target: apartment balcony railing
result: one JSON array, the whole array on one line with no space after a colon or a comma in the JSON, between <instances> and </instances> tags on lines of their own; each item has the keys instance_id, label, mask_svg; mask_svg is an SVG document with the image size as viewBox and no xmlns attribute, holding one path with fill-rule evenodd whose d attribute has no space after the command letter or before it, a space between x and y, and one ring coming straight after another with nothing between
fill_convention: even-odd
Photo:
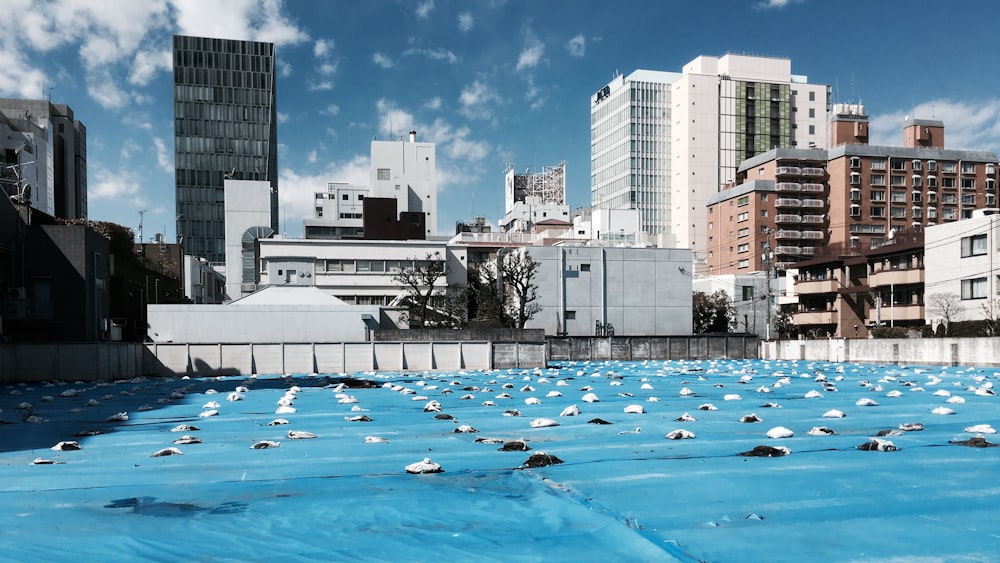
<instances>
[{"instance_id":1,"label":"apartment balcony railing","mask_svg":"<svg viewBox=\"0 0 1000 563\"><path fill-rule=\"evenodd\" d=\"M801 184L793 182L780 182L775 185L776 191L781 192L797 192L801 191Z\"/></svg>"},{"instance_id":2,"label":"apartment balcony railing","mask_svg":"<svg viewBox=\"0 0 1000 563\"><path fill-rule=\"evenodd\" d=\"M837 324L837 311L811 311L809 312L799 312L794 314L793 321L795 325L826 325Z\"/></svg>"},{"instance_id":3,"label":"apartment balcony railing","mask_svg":"<svg viewBox=\"0 0 1000 563\"><path fill-rule=\"evenodd\" d=\"M801 175L804 176L817 177L825 175L825 170L822 168L807 167L801 169Z\"/></svg>"},{"instance_id":4,"label":"apartment balcony railing","mask_svg":"<svg viewBox=\"0 0 1000 563\"><path fill-rule=\"evenodd\" d=\"M801 232L796 230L790 230L782 229L775 232L775 237L777 240L794 239L801 239Z\"/></svg>"},{"instance_id":5,"label":"apartment balcony railing","mask_svg":"<svg viewBox=\"0 0 1000 563\"><path fill-rule=\"evenodd\" d=\"M808 240L822 240L826 237L823 231L808 230L801 232L801 238Z\"/></svg>"},{"instance_id":6,"label":"apartment balcony railing","mask_svg":"<svg viewBox=\"0 0 1000 563\"><path fill-rule=\"evenodd\" d=\"M778 214L775 218L776 223L802 223L802 216L797 214Z\"/></svg>"},{"instance_id":7,"label":"apartment balcony railing","mask_svg":"<svg viewBox=\"0 0 1000 563\"><path fill-rule=\"evenodd\" d=\"M825 207L825 203L823 200L813 199L803 199L801 201L802 207L807 208L821 208Z\"/></svg>"},{"instance_id":8,"label":"apartment balcony railing","mask_svg":"<svg viewBox=\"0 0 1000 563\"><path fill-rule=\"evenodd\" d=\"M778 246L774 249L776 254L795 255L801 255L801 248L797 246Z\"/></svg>"},{"instance_id":9,"label":"apartment balcony railing","mask_svg":"<svg viewBox=\"0 0 1000 563\"><path fill-rule=\"evenodd\" d=\"M815 183L804 183L800 185L803 192L816 193L821 193L825 191L825 187L823 184Z\"/></svg>"},{"instance_id":10,"label":"apartment balcony railing","mask_svg":"<svg viewBox=\"0 0 1000 563\"><path fill-rule=\"evenodd\" d=\"M823 279L821 280L813 280L799 281L795 283L795 293L799 295L810 294L835 294L840 286L840 282L836 279Z\"/></svg>"},{"instance_id":11,"label":"apartment balcony railing","mask_svg":"<svg viewBox=\"0 0 1000 563\"><path fill-rule=\"evenodd\" d=\"M868 285L873 288L880 287L887 287L891 285L918 284L922 283L924 279L924 270L921 268L911 268L907 269L885 270L872 273L868 277Z\"/></svg>"},{"instance_id":12,"label":"apartment balcony railing","mask_svg":"<svg viewBox=\"0 0 1000 563\"><path fill-rule=\"evenodd\" d=\"M803 215L801 223L814 224L820 224L825 222L825 215Z\"/></svg>"},{"instance_id":13,"label":"apartment balcony railing","mask_svg":"<svg viewBox=\"0 0 1000 563\"><path fill-rule=\"evenodd\" d=\"M801 175L801 169L797 167L785 166L780 166L776 168L776 175Z\"/></svg>"},{"instance_id":14,"label":"apartment balcony railing","mask_svg":"<svg viewBox=\"0 0 1000 563\"><path fill-rule=\"evenodd\" d=\"M778 198L775 203L777 207L800 207L802 202L798 199L792 198Z\"/></svg>"},{"instance_id":15,"label":"apartment balcony railing","mask_svg":"<svg viewBox=\"0 0 1000 563\"><path fill-rule=\"evenodd\" d=\"M871 324L877 321L887 325L892 322L907 321L920 321L925 319L924 305L896 304L894 305L882 305L881 310L879 314L880 318L876 319L876 310L873 309L868 312L868 320Z\"/></svg>"},{"instance_id":16,"label":"apartment balcony railing","mask_svg":"<svg viewBox=\"0 0 1000 563\"><path fill-rule=\"evenodd\" d=\"M815 252L815 248L811 246L803 246L805 247L801 247L801 254L805 256L810 256L814 255Z\"/></svg>"}]
</instances>

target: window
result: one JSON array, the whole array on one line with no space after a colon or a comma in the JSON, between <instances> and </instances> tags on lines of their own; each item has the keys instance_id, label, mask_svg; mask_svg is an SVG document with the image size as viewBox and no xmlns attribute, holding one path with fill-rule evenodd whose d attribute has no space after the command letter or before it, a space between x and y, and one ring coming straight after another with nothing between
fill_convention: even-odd
<instances>
[{"instance_id":1,"label":"window","mask_svg":"<svg viewBox=\"0 0 1000 563\"><path fill-rule=\"evenodd\" d=\"M975 174L976 170L976 163L962 163L961 168L961 174Z\"/></svg>"},{"instance_id":2,"label":"window","mask_svg":"<svg viewBox=\"0 0 1000 563\"><path fill-rule=\"evenodd\" d=\"M922 184L922 180L921 176L917 175L913 175L911 179L912 186L915 187L920 187Z\"/></svg>"},{"instance_id":3,"label":"window","mask_svg":"<svg viewBox=\"0 0 1000 563\"><path fill-rule=\"evenodd\" d=\"M961 178L961 189L966 190L975 190L975 178Z\"/></svg>"},{"instance_id":4,"label":"window","mask_svg":"<svg viewBox=\"0 0 1000 563\"><path fill-rule=\"evenodd\" d=\"M994 175L995 173L995 166L993 163L989 163L985 165L985 173L988 175Z\"/></svg>"},{"instance_id":5,"label":"window","mask_svg":"<svg viewBox=\"0 0 1000 563\"><path fill-rule=\"evenodd\" d=\"M742 286L742 301L750 301L754 299L754 286Z\"/></svg>"},{"instance_id":6,"label":"window","mask_svg":"<svg viewBox=\"0 0 1000 563\"><path fill-rule=\"evenodd\" d=\"M937 186L937 180L936 176L930 174L927 178L927 187L930 188L936 188Z\"/></svg>"},{"instance_id":7,"label":"window","mask_svg":"<svg viewBox=\"0 0 1000 563\"><path fill-rule=\"evenodd\" d=\"M737 202L738 207L739 206L744 206L749 204L749 195L741 197L740 197Z\"/></svg>"},{"instance_id":8,"label":"window","mask_svg":"<svg viewBox=\"0 0 1000 563\"><path fill-rule=\"evenodd\" d=\"M346 193L342 195L342 200L347 201L349 200L349 194L346 194Z\"/></svg>"},{"instance_id":9,"label":"window","mask_svg":"<svg viewBox=\"0 0 1000 563\"><path fill-rule=\"evenodd\" d=\"M815 133L815 125L809 125L809 133L810 135L814 135Z\"/></svg>"},{"instance_id":10,"label":"window","mask_svg":"<svg viewBox=\"0 0 1000 563\"><path fill-rule=\"evenodd\" d=\"M955 162L942 162L941 165L942 172L947 173L955 173L957 169Z\"/></svg>"},{"instance_id":11,"label":"window","mask_svg":"<svg viewBox=\"0 0 1000 563\"><path fill-rule=\"evenodd\" d=\"M912 218L915 219L921 219L922 217L922 208L918 206L913 206L912 209Z\"/></svg>"},{"instance_id":12,"label":"window","mask_svg":"<svg viewBox=\"0 0 1000 563\"><path fill-rule=\"evenodd\" d=\"M749 260L747 259L742 259L737 262L737 268L748 268L749 266Z\"/></svg>"},{"instance_id":13,"label":"window","mask_svg":"<svg viewBox=\"0 0 1000 563\"><path fill-rule=\"evenodd\" d=\"M813 108L809 108L809 117L811 118L815 118L815 109Z\"/></svg>"},{"instance_id":14,"label":"window","mask_svg":"<svg viewBox=\"0 0 1000 563\"><path fill-rule=\"evenodd\" d=\"M930 221L937 218L937 209L935 208L928 208L927 211L927 217Z\"/></svg>"},{"instance_id":15,"label":"window","mask_svg":"<svg viewBox=\"0 0 1000 563\"><path fill-rule=\"evenodd\" d=\"M937 169L937 165L936 161L932 160L931 160L927 162L927 170L930 171L936 171Z\"/></svg>"},{"instance_id":16,"label":"window","mask_svg":"<svg viewBox=\"0 0 1000 563\"><path fill-rule=\"evenodd\" d=\"M955 182L955 178L951 177L945 177L941 179L941 184L943 188L954 189L956 185Z\"/></svg>"},{"instance_id":17,"label":"window","mask_svg":"<svg viewBox=\"0 0 1000 563\"><path fill-rule=\"evenodd\" d=\"M918 203L922 201L922 192L918 191L919 190L914 190L911 194L911 199L913 203Z\"/></svg>"},{"instance_id":18,"label":"window","mask_svg":"<svg viewBox=\"0 0 1000 563\"><path fill-rule=\"evenodd\" d=\"M987 252L987 234L984 233L961 238L961 255L963 258L972 256L985 255Z\"/></svg>"},{"instance_id":19,"label":"window","mask_svg":"<svg viewBox=\"0 0 1000 563\"><path fill-rule=\"evenodd\" d=\"M377 180L382 181L386 181L391 180L390 169L386 168L378 168L377 171Z\"/></svg>"},{"instance_id":20,"label":"window","mask_svg":"<svg viewBox=\"0 0 1000 563\"><path fill-rule=\"evenodd\" d=\"M766 193L761 193L760 196L760 201L768 201L768 194Z\"/></svg>"},{"instance_id":21,"label":"window","mask_svg":"<svg viewBox=\"0 0 1000 563\"><path fill-rule=\"evenodd\" d=\"M995 207L996 203L994 194L986 194L985 199L985 205L988 207Z\"/></svg>"},{"instance_id":22,"label":"window","mask_svg":"<svg viewBox=\"0 0 1000 563\"><path fill-rule=\"evenodd\" d=\"M975 194L963 194L961 197L961 203L964 205L970 205L975 206Z\"/></svg>"},{"instance_id":23,"label":"window","mask_svg":"<svg viewBox=\"0 0 1000 563\"><path fill-rule=\"evenodd\" d=\"M749 236L749 228L742 228L738 230L738 237L740 238L744 237Z\"/></svg>"},{"instance_id":24,"label":"window","mask_svg":"<svg viewBox=\"0 0 1000 563\"><path fill-rule=\"evenodd\" d=\"M942 219L949 220L954 220L957 216L956 210L948 208L942 210Z\"/></svg>"},{"instance_id":25,"label":"window","mask_svg":"<svg viewBox=\"0 0 1000 563\"><path fill-rule=\"evenodd\" d=\"M912 167L913 171L920 171L922 168L922 161L918 160L913 160L912 163Z\"/></svg>"},{"instance_id":26,"label":"window","mask_svg":"<svg viewBox=\"0 0 1000 563\"><path fill-rule=\"evenodd\" d=\"M743 212L738 214L737 219L738 222L743 222L748 220L748 212Z\"/></svg>"},{"instance_id":27,"label":"window","mask_svg":"<svg viewBox=\"0 0 1000 563\"><path fill-rule=\"evenodd\" d=\"M961 280L961 299L965 300L974 299L981 299L986 298L986 277L982 277L964 280Z\"/></svg>"},{"instance_id":28,"label":"window","mask_svg":"<svg viewBox=\"0 0 1000 563\"><path fill-rule=\"evenodd\" d=\"M853 201L860 201L861 197L861 192L859 188L852 188L850 191L850 200Z\"/></svg>"},{"instance_id":29,"label":"window","mask_svg":"<svg viewBox=\"0 0 1000 563\"><path fill-rule=\"evenodd\" d=\"M905 161L898 159L892 159L890 165L892 171L905 171Z\"/></svg>"},{"instance_id":30,"label":"window","mask_svg":"<svg viewBox=\"0 0 1000 563\"><path fill-rule=\"evenodd\" d=\"M890 195L892 202L905 202L906 200L904 191L897 190L893 190Z\"/></svg>"},{"instance_id":31,"label":"window","mask_svg":"<svg viewBox=\"0 0 1000 563\"><path fill-rule=\"evenodd\" d=\"M854 172L853 171L850 175L850 184L855 185L857 185L861 183L861 177L860 173Z\"/></svg>"},{"instance_id":32,"label":"window","mask_svg":"<svg viewBox=\"0 0 1000 563\"><path fill-rule=\"evenodd\" d=\"M902 187L906 186L905 176L897 175L892 175L891 178L891 186L896 187Z\"/></svg>"},{"instance_id":33,"label":"window","mask_svg":"<svg viewBox=\"0 0 1000 563\"><path fill-rule=\"evenodd\" d=\"M885 186L885 174L872 174L871 177L870 182L872 186Z\"/></svg>"},{"instance_id":34,"label":"window","mask_svg":"<svg viewBox=\"0 0 1000 563\"><path fill-rule=\"evenodd\" d=\"M365 196L362 194L358 194L357 196L357 200L362 201L363 201Z\"/></svg>"},{"instance_id":35,"label":"window","mask_svg":"<svg viewBox=\"0 0 1000 563\"><path fill-rule=\"evenodd\" d=\"M737 253L744 253L749 252L749 245L748 243L744 243L737 246Z\"/></svg>"},{"instance_id":36,"label":"window","mask_svg":"<svg viewBox=\"0 0 1000 563\"><path fill-rule=\"evenodd\" d=\"M809 97L809 101L815 101L815 91L810 91L809 94L808 99Z\"/></svg>"},{"instance_id":37,"label":"window","mask_svg":"<svg viewBox=\"0 0 1000 563\"><path fill-rule=\"evenodd\" d=\"M853 203L850 207L850 216L855 217L860 217L861 213L861 210L860 205L854 204Z\"/></svg>"},{"instance_id":38,"label":"window","mask_svg":"<svg viewBox=\"0 0 1000 563\"><path fill-rule=\"evenodd\" d=\"M321 207L317 207L315 208L316 216L319 217L323 217L323 208Z\"/></svg>"},{"instance_id":39,"label":"window","mask_svg":"<svg viewBox=\"0 0 1000 563\"><path fill-rule=\"evenodd\" d=\"M872 190L870 193L870 201L885 201L885 190Z\"/></svg>"},{"instance_id":40,"label":"window","mask_svg":"<svg viewBox=\"0 0 1000 563\"><path fill-rule=\"evenodd\" d=\"M591 270L591 265L588 263L584 263L580 264L580 271L583 272L590 272Z\"/></svg>"},{"instance_id":41,"label":"window","mask_svg":"<svg viewBox=\"0 0 1000 563\"><path fill-rule=\"evenodd\" d=\"M576 318L576 311L574 310L568 310L566 311L565 312L565 320L575 320Z\"/></svg>"},{"instance_id":42,"label":"window","mask_svg":"<svg viewBox=\"0 0 1000 563\"><path fill-rule=\"evenodd\" d=\"M870 162L872 170L886 170L886 159L872 159Z\"/></svg>"},{"instance_id":43,"label":"window","mask_svg":"<svg viewBox=\"0 0 1000 563\"><path fill-rule=\"evenodd\" d=\"M985 187L987 191L994 191L995 189L995 180L992 178L987 178L985 182Z\"/></svg>"},{"instance_id":44,"label":"window","mask_svg":"<svg viewBox=\"0 0 1000 563\"><path fill-rule=\"evenodd\" d=\"M870 213L871 217L876 218L885 218L885 207L881 206L871 206Z\"/></svg>"},{"instance_id":45,"label":"window","mask_svg":"<svg viewBox=\"0 0 1000 563\"><path fill-rule=\"evenodd\" d=\"M890 207L890 217L895 219L900 218L905 218L905 208L901 207Z\"/></svg>"},{"instance_id":46,"label":"window","mask_svg":"<svg viewBox=\"0 0 1000 563\"><path fill-rule=\"evenodd\" d=\"M957 199L955 194L943 194L942 199L942 203L948 204L952 204L952 205L957 203Z\"/></svg>"},{"instance_id":47,"label":"window","mask_svg":"<svg viewBox=\"0 0 1000 563\"><path fill-rule=\"evenodd\" d=\"M861 164L861 159L858 157L851 157L850 160L850 168L855 169L860 168Z\"/></svg>"},{"instance_id":48,"label":"window","mask_svg":"<svg viewBox=\"0 0 1000 563\"><path fill-rule=\"evenodd\" d=\"M765 210L761 210L760 215L762 217L767 217L768 215L768 210L764 209Z\"/></svg>"}]
</instances>

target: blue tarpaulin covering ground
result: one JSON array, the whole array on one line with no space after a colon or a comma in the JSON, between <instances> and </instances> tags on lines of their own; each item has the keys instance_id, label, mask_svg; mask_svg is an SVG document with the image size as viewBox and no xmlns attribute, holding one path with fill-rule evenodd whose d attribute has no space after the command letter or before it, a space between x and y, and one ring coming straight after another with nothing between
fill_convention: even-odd
<instances>
[{"instance_id":1,"label":"blue tarpaulin covering ground","mask_svg":"<svg viewBox=\"0 0 1000 563\"><path fill-rule=\"evenodd\" d=\"M9 386L0 390L0 446L0 542L3 560L65 561L72 560L243 561L345 560L398 561L484 560L529 561L626 559L637 561L1000 561L1000 537L995 520L1000 503L1000 448L968 446L999 442L1000 405L993 389L1000 371L980 368L756 361L576 362L537 370L225 377L217 379L139 379L109 383L67 383ZM406 467L427 458L441 466L441 473L409 474ZM525 468L532 455L545 452L563 463ZM530 450L502 451L505 442L522 441ZM172 446L182 455L150 456ZM81 449L51 449L69 440ZM782 456L744 456L753 450Z\"/></svg>"}]
</instances>

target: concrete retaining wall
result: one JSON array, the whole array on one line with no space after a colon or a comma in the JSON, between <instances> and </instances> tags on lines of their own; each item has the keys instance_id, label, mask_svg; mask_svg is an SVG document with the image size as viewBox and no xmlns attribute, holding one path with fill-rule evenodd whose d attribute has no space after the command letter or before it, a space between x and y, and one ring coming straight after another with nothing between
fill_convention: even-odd
<instances>
[{"instance_id":1,"label":"concrete retaining wall","mask_svg":"<svg viewBox=\"0 0 1000 563\"><path fill-rule=\"evenodd\" d=\"M762 343L760 357L773 359L868 363L912 364L995 367L1000 365L1000 338L933 338L907 339L843 339L779 341Z\"/></svg>"},{"instance_id":2,"label":"concrete retaining wall","mask_svg":"<svg viewBox=\"0 0 1000 563\"><path fill-rule=\"evenodd\" d=\"M56 380L67 381L111 381L143 375L143 358L146 348L140 343L107 342L103 343L48 343L44 344L26 343L7 344L0 346L0 384L31 383Z\"/></svg>"},{"instance_id":3,"label":"concrete retaining wall","mask_svg":"<svg viewBox=\"0 0 1000 563\"><path fill-rule=\"evenodd\" d=\"M756 358L758 353L758 338L753 335L694 335L688 336L630 337L547 337L546 342L548 361L655 360L703 359L733 359Z\"/></svg>"},{"instance_id":4,"label":"concrete retaining wall","mask_svg":"<svg viewBox=\"0 0 1000 563\"><path fill-rule=\"evenodd\" d=\"M449 342L462 341L513 342L544 342L546 333L541 329L507 329L503 328L489 329L449 329L429 328L427 329L380 329L372 332L372 340L396 342L401 341L415 341L426 342L445 341Z\"/></svg>"}]
</instances>

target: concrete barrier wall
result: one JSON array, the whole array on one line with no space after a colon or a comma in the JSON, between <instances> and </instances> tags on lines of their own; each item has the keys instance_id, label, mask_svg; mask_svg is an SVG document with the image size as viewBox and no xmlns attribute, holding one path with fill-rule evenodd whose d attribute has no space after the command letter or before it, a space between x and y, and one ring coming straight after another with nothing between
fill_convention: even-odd
<instances>
[{"instance_id":1,"label":"concrete barrier wall","mask_svg":"<svg viewBox=\"0 0 1000 563\"><path fill-rule=\"evenodd\" d=\"M478 328L456 329L428 328L424 329L381 329L372 332L372 339L376 341L396 342L403 341L438 342L473 341L498 342L542 342L545 338L545 331L541 329Z\"/></svg>"},{"instance_id":2,"label":"concrete barrier wall","mask_svg":"<svg viewBox=\"0 0 1000 563\"><path fill-rule=\"evenodd\" d=\"M781 341L761 343L760 357L772 359L864 363L911 364L994 367L1000 366L1000 338L922 338L918 339L845 339Z\"/></svg>"},{"instance_id":3,"label":"concrete barrier wall","mask_svg":"<svg viewBox=\"0 0 1000 563\"><path fill-rule=\"evenodd\" d=\"M103 342L99 343L25 343L5 344L0 347L0 384L33 383L58 380L63 381L111 381L144 375L143 359L146 347L138 343Z\"/></svg>"},{"instance_id":4,"label":"concrete barrier wall","mask_svg":"<svg viewBox=\"0 0 1000 563\"><path fill-rule=\"evenodd\" d=\"M758 340L756 336L730 335L694 335L690 336L616 337L546 337L547 356L549 361L656 360L701 359L733 359L756 358L758 353Z\"/></svg>"}]
</instances>

